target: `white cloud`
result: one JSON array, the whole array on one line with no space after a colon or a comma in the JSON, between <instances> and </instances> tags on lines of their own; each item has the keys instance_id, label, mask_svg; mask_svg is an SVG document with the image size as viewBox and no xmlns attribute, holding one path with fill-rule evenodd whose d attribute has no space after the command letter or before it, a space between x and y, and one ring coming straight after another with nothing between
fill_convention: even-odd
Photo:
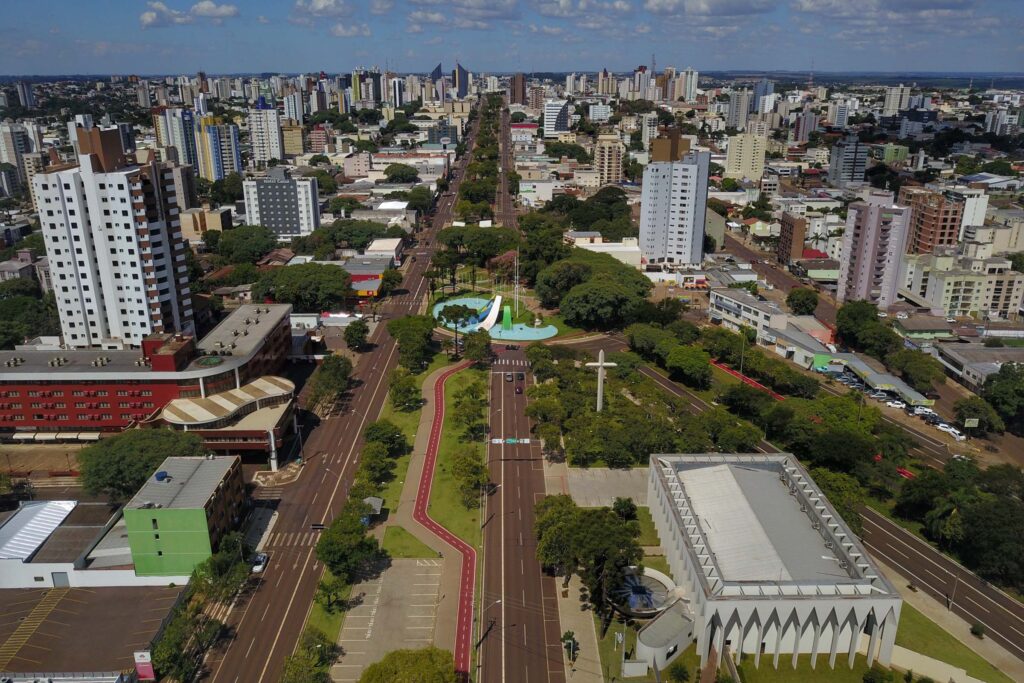
<instances>
[{"instance_id":1,"label":"white cloud","mask_svg":"<svg viewBox=\"0 0 1024 683\"><path fill-rule=\"evenodd\" d=\"M372 0L370 4L370 13L379 15L389 13L394 8L394 0Z\"/></svg>"},{"instance_id":2,"label":"white cloud","mask_svg":"<svg viewBox=\"0 0 1024 683\"><path fill-rule=\"evenodd\" d=\"M456 17L454 21L454 25L456 28L470 30L487 30L491 27L490 24L484 21L460 17Z\"/></svg>"},{"instance_id":3,"label":"white cloud","mask_svg":"<svg viewBox=\"0 0 1024 683\"><path fill-rule=\"evenodd\" d=\"M407 27L406 32L412 34L423 33L423 27L419 24L411 24Z\"/></svg>"},{"instance_id":4,"label":"white cloud","mask_svg":"<svg viewBox=\"0 0 1024 683\"><path fill-rule=\"evenodd\" d=\"M211 0L202 0L191 7L191 15L219 19L238 16L239 12L237 6L230 4L221 4L219 5Z\"/></svg>"},{"instance_id":5,"label":"white cloud","mask_svg":"<svg viewBox=\"0 0 1024 683\"><path fill-rule=\"evenodd\" d=\"M530 23L529 28L530 32L535 33L541 33L547 35L560 35L564 33L564 29L560 27L545 25L538 26Z\"/></svg>"},{"instance_id":6,"label":"white cloud","mask_svg":"<svg viewBox=\"0 0 1024 683\"><path fill-rule=\"evenodd\" d=\"M645 0L644 6L647 11L657 14L680 14L712 16L738 16L768 12L776 6L776 0ZM817 0L796 0L800 2L813 2ZM828 2L833 0L824 0L823 4Z\"/></svg>"},{"instance_id":7,"label":"white cloud","mask_svg":"<svg viewBox=\"0 0 1024 683\"><path fill-rule=\"evenodd\" d=\"M366 23L356 24L347 24L336 23L331 29L331 34L337 37L346 38L361 36L366 37L371 35L370 27Z\"/></svg>"},{"instance_id":8,"label":"white cloud","mask_svg":"<svg viewBox=\"0 0 1024 683\"><path fill-rule=\"evenodd\" d=\"M408 21L416 23L441 24L447 23L448 19L445 14L440 12L417 10L408 15Z\"/></svg>"},{"instance_id":9,"label":"white cloud","mask_svg":"<svg viewBox=\"0 0 1024 683\"><path fill-rule=\"evenodd\" d=\"M194 23L196 18L208 19L217 24L221 23L225 19L239 16L239 8L235 5L226 3L219 4L210 0L200 0L187 11L177 10L160 1L153 1L147 2L148 9L140 14L139 19L142 29L188 24Z\"/></svg>"},{"instance_id":10,"label":"white cloud","mask_svg":"<svg viewBox=\"0 0 1024 683\"><path fill-rule=\"evenodd\" d=\"M299 17L333 17L348 16L353 12L353 8L344 0L295 0L293 11L294 16Z\"/></svg>"},{"instance_id":11,"label":"white cloud","mask_svg":"<svg viewBox=\"0 0 1024 683\"><path fill-rule=\"evenodd\" d=\"M259 15L257 18L258 23L263 24L268 24L271 22L270 21L267 17L263 15Z\"/></svg>"}]
</instances>

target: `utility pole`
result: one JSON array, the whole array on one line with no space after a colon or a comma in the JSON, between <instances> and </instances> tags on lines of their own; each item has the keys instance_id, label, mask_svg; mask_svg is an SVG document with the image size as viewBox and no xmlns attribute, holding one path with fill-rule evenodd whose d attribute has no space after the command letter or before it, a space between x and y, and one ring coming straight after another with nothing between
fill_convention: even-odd
<instances>
[{"instance_id":1,"label":"utility pole","mask_svg":"<svg viewBox=\"0 0 1024 683\"><path fill-rule=\"evenodd\" d=\"M604 388L605 368L612 367L616 367L617 363L606 362L603 348L599 352L597 363L587 363L586 367L596 367L598 380L596 406L596 412L600 413L603 409L603 398Z\"/></svg>"}]
</instances>

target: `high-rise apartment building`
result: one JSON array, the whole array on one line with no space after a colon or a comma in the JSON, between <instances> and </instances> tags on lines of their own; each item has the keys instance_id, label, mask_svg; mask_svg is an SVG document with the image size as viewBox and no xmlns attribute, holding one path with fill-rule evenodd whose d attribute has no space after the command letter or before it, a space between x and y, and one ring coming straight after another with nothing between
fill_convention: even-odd
<instances>
[{"instance_id":1,"label":"high-rise apartment building","mask_svg":"<svg viewBox=\"0 0 1024 683\"><path fill-rule=\"evenodd\" d=\"M468 96L471 78L469 73L461 64L457 62L455 68L452 73L452 80L454 95L459 99L463 99Z\"/></svg>"},{"instance_id":2,"label":"high-rise apartment building","mask_svg":"<svg viewBox=\"0 0 1024 683\"><path fill-rule=\"evenodd\" d=\"M589 109L588 118L594 123L604 123L608 121L612 115L612 111L610 106L606 104L590 104Z\"/></svg>"},{"instance_id":3,"label":"high-rise apartment building","mask_svg":"<svg viewBox=\"0 0 1024 683\"><path fill-rule=\"evenodd\" d=\"M725 177L729 178L759 181L763 174L766 149L766 138L762 136L748 133L743 133L729 137L725 168Z\"/></svg>"},{"instance_id":4,"label":"high-rise apartment building","mask_svg":"<svg viewBox=\"0 0 1024 683\"><path fill-rule=\"evenodd\" d=\"M541 110L544 106L546 92L544 86L530 86L528 93L528 106L532 109Z\"/></svg>"},{"instance_id":5,"label":"high-rise apartment building","mask_svg":"<svg viewBox=\"0 0 1024 683\"><path fill-rule=\"evenodd\" d=\"M2 122L0 126L0 163L8 163L16 168L18 183L22 184L27 182L27 177L24 160L24 155L34 151L32 139L27 129L23 124L18 123Z\"/></svg>"},{"instance_id":6,"label":"high-rise apartment building","mask_svg":"<svg viewBox=\"0 0 1024 683\"><path fill-rule=\"evenodd\" d=\"M298 156L304 153L304 130L302 124L297 121L286 119L282 121L281 131L282 130L283 151L286 157L291 157Z\"/></svg>"},{"instance_id":7,"label":"high-rise apartment building","mask_svg":"<svg viewBox=\"0 0 1024 683\"><path fill-rule=\"evenodd\" d=\"M687 68L683 73L684 81L683 96L686 102L693 102L697 100L697 95L699 72L691 68Z\"/></svg>"},{"instance_id":8,"label":"high-rise apartment building","mask_svg":"<svg viewBox=\"0 0 1024 683\"><path fill-rule=\"evenodd\" d=\"M225 124L217 117L207 116L199 120L196 136L197 140L198 173L201 177L211 181L220 180L232 173L241 173L243 169L240 150L238 127L233 124Z\"/></svg>"},{"instance_id":9,"label":"high-rise apartment building","mask_svg":"<svg viewBox=\"0 0 1024 683\"><path fill-rule=\"evenodd\" d=\"M163 146L173 147L176 151L179 163L191 165L194 169L198 164L198 158L196 145L195 122L194 114L191 110L182 108L168 108L162 112L163 125L158 136L159 143L161 135L166 135Z\"/></svg>"},{"instance_id":10,"label":"high-rise apartment building","mask_svg":"<svg viewBox=\"0 0 1024 683\"><path fill-rule=\"evenodd\" d=\"M33 180L39 201L41 222L64 341L69 347L110 347L137 346L150 333L175 331L193 335L193 317L184 242L181 235L171 165L161 163L132 164L125 156L117 130L79 129L80 164L53 166L36 174Z\"/></svg>"},{"instance_id":11,"label":"high-rise apartment building","mask_svg":"<svg viewBox=\"0 0 1024 683\"><path fill-rule=\"evenodd\" d=\"M882 109L881 116L892 116L899 112L908 108L911 92L911 86L900 85L886 88Z\"/></svg>"},{"instance_id":12,"label":"high-rise apartment building","mask_svg":"<svg viewBox=\"0 0 1024 683\"><path fill-rule=\"evenodd\" d=\"M647 263L677 266L698 266L702 263L708 186L709 152L695 151L686 154L680 161L652 162L645 167L641 200L640 223L640 244L643 257Z\"/></svg>"},{"instance_id":13,"label":"high-rise apartment building","mask_svg":"<svg viewBox=\"0 0 1024 683\"><path fill-rule=\"evenodd\" d=\"M853 300L869 300L884 310L895 302L900 276L900 266L908 237L910 211L908 207L893 204L893 193L873 190L864 200L849 205L845 231L843 235L837 295L838 302Z\"/></svg>"},{"instance_id":14,"label":"high-rise apartment building","mask_svg":"<svg viewBox=\"0 0 1024 683\"><path fill-rule=\"evenodd\" d=\"M672 162L681 161L690 150L690 139L682 137L678 128L673 126L666 129L664 133L653 140L651 144L650 157L650 162Z\"/></svg>"},{"instance_id":15,"label":"high-rise apartment building","mask_svg":"<svg viewBox=\"0 0 1024 683\"><path fill-rule=\"evenodd\" d=\"M243 182L244 197L247 224L267 226L283 241L309 234L319 227L318 185L315 177L292 178L284 167L275 167L268 170L266 178L248 179Z\"/></svg>"},{"instance_id":16,"label":"high-rise apartment building","mask_svg":"<svg viewBox=\"0 0 1024 683\"><path fill-rule=\"evenodd\" d=\"M510 103L513 104L527 105L527 90L525 74L521 73L517 73L512 76L510 86Z\"/></svg>"},{"instance_id":17,"label":"high-rise apartment building","mask_svg":"<svg viewBox=\"0 0 1024 683\"><path fill-rule=\"evenodd\" d=\"M614 133L602 133L598 137L594 150L594 166L598 173L599 182L600 186L622 182L623 175L623 158L625 149L618 135Z\"/></svg>"},{"instance_id":18,"label":"high-rise apartment building","mask_svg":"<svg viewBox=\"0 0 1024 683\"><path fill-rule=\"evenodd\" d=\"M841 139L832 147L829 160L829 182L840 188L853 184L862 183L864 180L869 149L868 145L860 141L858 135L854 134Z\"/></svg>"},{"instance_id":19,"label":"high-rise apartment building","mask_svg":"<svg viewBox=\"0 0 1024 683\"><path fill-rule=\"evenodd\" d=\"M657 137L659 123L658 114L655 112L647 112L639 115L639 121L641 133L641 139L644 150L648 150L652 140Z\"/></svg>"},{"instance_id":20,"label":"high-rise apartment building","mask_svg":"<svg viewBox=\"0 0 1024 683\"><path fill-rule=\"evenodd\" d=\"M567 100L548 99L543 103L543 114L544 118L543 122L544 138L550 138L558 137L562 133L569 131L569 104Z\"/></svg>"},{"instance_id":21,"label":"high-rise apartment building","mask_svg":"<svg viewBox=\"0 0 1024 683\"><path fill-rule=\"evenodd\" d=\"M959 239L963 216L964 202L954 195L942 191L919 187L903 186L900 191L898 203L909 207L911 212L910 223L910 236L907 243L907 252L921 254L930 253L938 247L955 246Z\"/></svg>"},{"instance_id":22,"label":"high-rise apartment building","mask_svg":"<svg viewBox=\"0 0 1024 683\"><path fill-rule=\"evenodd\" d=\"M251 148L251 162L256 165L262 165L273 159L281 160L284 155L280 116L277 109L265 104L261 99L257 107L249 110L247 118Z\"/></svg>"},{"instance_id":23,"label":"high-rise apartment building","mask_svg":"<svg viewBox=\"0 0 1024 683\"><path fill-rule=\"evenodd\" d=\"M755 112L759 110L763 98L774 93L774 82L767 79L762 79L755 84L752 98L750 104L750 113Z\"/></svg>"},{"instance_id":24,"label":"high-rise apartment building","mask_svg":"<svg viewBox=\"0 0 1024 683\"><path fill-rule=\"evenodd\" d=\"M807 230L807 220L802 217L784 210L780 222L780 233L775 252L777 262L783 266L787 266L802 257Z\"/></svg>"},{"instance_id":25,"label":"high-rise apartment building","mask_svg":"<svg viewBox=\"0 0 1024 683\"><path fill-rule=\"evenodd\" d=\"M795 117L793 137L793 141L798 144L809 142L810 133L816 130L819 124L819 119L818 115L811 111L803 111Z\"/></svg>"},{"instance_id":26,"label":"high-rise apartment building","mask_svg":"<svg viewBox=\"0 0 1024 683\"><path fill-rule=\"evenodd\" d=\"M726 119L726 127L738 130L744 130L751 103L751 94L749 90L732 91L729 96L729 110Z\"/></svg>"},{"instance_id":27,"label":"high-rise apartment building","mask_svg":"<svg viewBox=\"0 0 1024 683\"><path fill-rule=\"evenodd\" d=\"M284 110L284 118L302 122L304 117L305 107L303 99L303 95L301 91L296 91L287 95L283 98Z\"/></svg>"},{"instance_id":28,"label":"high-rise apartment building","mask_svg":"<svg viewBox=\"0 0 1024 683\"><path fill-rule=\"evenodd\" d=\"M136 85L136 97L138 106L143 109L150 109L152 106L152 99L148 80L142 79Z\"/></svg>"},{"instance_id":29,"label":"high-rise apartment building","mask_svg":"<svg viewBox=\"0 0 1024 683\"><path fill-rule=\"evenodd\" d=\"M1012 262L1008 257L987 255L976 257L960 255L954 247L940 247L932 253L905 256L901 276L907 298L916 304L928 307L933 315L948 317L972 316L978 318L1015 320L1020 318L1021 307L1024 302L1024 274L1013 270Z\"/></svg>"}]
</instances>

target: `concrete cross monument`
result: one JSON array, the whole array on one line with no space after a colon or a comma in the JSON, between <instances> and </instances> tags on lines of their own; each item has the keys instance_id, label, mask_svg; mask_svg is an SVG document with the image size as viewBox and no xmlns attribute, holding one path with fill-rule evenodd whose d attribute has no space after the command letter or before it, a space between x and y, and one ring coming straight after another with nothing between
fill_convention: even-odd
<instances>
[{"instance_id":1,"label":"concrete cross monument","mask_svg":"<svg viewBox=\"0 0 1024 683\"><path fill-rule=\"evenodd\" d=\"M601 412L603 408L603 401L604 385L605 369L611 367L617 367L616 363L605 361L604 350L599 350L598 359L596 363L587 363L586 367L596 367L598 380L597 391L596 411Z\"/></svg>"}]
</instances>

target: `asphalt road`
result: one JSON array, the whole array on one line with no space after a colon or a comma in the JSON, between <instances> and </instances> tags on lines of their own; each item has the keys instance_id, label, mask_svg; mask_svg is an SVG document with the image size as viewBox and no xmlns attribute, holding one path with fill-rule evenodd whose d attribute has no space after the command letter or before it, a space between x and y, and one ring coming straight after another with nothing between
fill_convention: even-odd
<instances>
[{"instance_id":1,"label":"asphalt road","mask_svg":"<svg viewBox=\"0 0 1024 683\"><path fill-rule=\"evenodd\" d=\"M988 584L933 547L870 509L865 509L863 543L873 556L897 570L920 589L946 603L954 613L971 623L979 622L986 626L986 634L1016 657L1024 660L1024 604ZM943 465L951 456L942 444L937 445L925 435L898 422L893 422L920 443L911 452L930 466ZM687 401L695 413L711 408L704 400L646 366L641 366L641 371L664 389ZM596 353L601 347L607 352L625 349L626 342L619 334L583 341L573 346ZM762 440L757 448L763 452L780 452L771 442Z\"/></svg>"},{"instance_id":2,"label":"asphalt road","mask_svg":"<svg viewBox=\"0 0 1024 683\"><path fill-rule=\"evenodd\" d=\"M482 593L478 617L480 625L478 670L476 680L492 682L533 682L564 683L565 677L561 645L555 579L542 571L536 556L533 505L544 496L543 456L538 442L530 437L531 424L525 413L527 404L526 387L533 380L522 351L502 351L499 356L502 362L493 366L490 378L490 432L492 439L501 439L501 444L489 443L487 457L491 481L496 487L487 498L483 513L484 539ZM505 439L531 439L528 444L507 444ZM512 372L513 381L505 381L506 372ZM516 379L519 372L524 374L525 380ZM514 393L517 386L522 388L523 394Z\"/></svg>"},{"instance_id":3,"label":"asphalt road","mask_svg":"<svg viewBox=\"0 0 1024 683\"><path fill-rule=\"evenodd\" d=\"M329 524L343 506L358 463L363 428L380 414L387 394L386 378L397 361L397 347L382 325L378 325L370 341L374 346L359 357L353 375L355 382L339 415L325 419L307 439L304 450L306 461L298 482L282 487L277 509L278 516L271 542L265 548L271 559L250 597L231 611L226 622L234 635L224 650L214 650L207 656L205 680L228 683L268 683L279 680L285 658L293 652L312 604L323 567L316 559L315 549L318 533L309 526L314 523ZM470 156L468 151L452 170L451 195L441 197L431 226L421 236L421 246L413 253L421 257L409 264L402 287L415 301L427 294L426 272L438 229L451 223L453 202ZM408 314L408 305L387 301L380 310L383 319ZM467 137L467 149L472 149L476 134L475 124Z\"/></svg>"}]
</instances>

